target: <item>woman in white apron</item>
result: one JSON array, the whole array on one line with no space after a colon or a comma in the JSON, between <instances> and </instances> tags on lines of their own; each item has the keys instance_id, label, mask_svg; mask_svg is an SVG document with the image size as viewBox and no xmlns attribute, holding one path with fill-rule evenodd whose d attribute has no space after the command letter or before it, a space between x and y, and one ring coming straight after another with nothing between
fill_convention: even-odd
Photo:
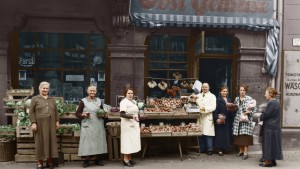
<instances>
[{"instance_id":1,"label":"woman in white apron","mask_svg":"<svg viewBox=\"0 0 300 169\"><path fill-rule=\"evenodd\" d=\"M127 88L124 93L125 97L120 103L120 107L121 127L121 152L124 156L123 163L125 166L132 167L136 164L132 161L131 154L134 153L139 152L141 149L140 129L139 124L139 118L138 114L139 110L137 106L137 104L135 100L133 100L134 93L133 89L129 88Z\"/></svg>"},{"instance_id":2,"label":"woman in white apron","mask_svg":"<svg viewBox=\"0 0 300 169\"><path fill-rule=\"evenodd\" d=\"M95 97L97 90L95 86L89 86L87 90L88 97L82 99L76 112L76 116L81 119L81 127L80 140L78 152L78 156L83 156L85 159L83 163L83 167L85 168L89 166L89 161L92 156L107 153L107 148L106 135L104 125L104 121L102 118L98 118L97 114L103 107L100 99ZM95 164L98 165L103 166L103 164L96 156Z\"/></svg>"}]
</instances>

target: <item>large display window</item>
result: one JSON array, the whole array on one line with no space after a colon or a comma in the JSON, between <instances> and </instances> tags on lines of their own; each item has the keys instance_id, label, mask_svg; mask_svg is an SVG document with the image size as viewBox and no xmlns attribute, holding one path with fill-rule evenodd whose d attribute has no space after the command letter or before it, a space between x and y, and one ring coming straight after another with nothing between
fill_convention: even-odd
<instances>
[{"instance_id":1,"label":"large display window","mask_svg":"<svg viewBox=\"0 0 300 169\"><path fill-rule=\"evenodd\" d=\"M15 37L12 46L16 49L11 52L13 56L12 59L12 87L17 88L27 88L34 87L37 94L38 90L38 84L42 81L46 81L50 82L50 96L64 97L65 101L71 103L75 103L80 101L80 99L86 95L86 89L89 84L97 85L99 98L105 99L106 87L105 82L108 77L104 75L110 75L107 71L107 56L106 39L103 34L77 33L58 33L36 32L23 32L19 33L14 33Z\"/></svg>"}]
</instances>

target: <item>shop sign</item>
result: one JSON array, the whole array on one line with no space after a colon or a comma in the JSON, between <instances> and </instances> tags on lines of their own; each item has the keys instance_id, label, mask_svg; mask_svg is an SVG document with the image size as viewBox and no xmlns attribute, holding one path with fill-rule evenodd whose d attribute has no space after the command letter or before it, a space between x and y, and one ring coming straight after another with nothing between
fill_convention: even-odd
<instances>
[{"instance_id":1,"label":"shop sign","mask_svg":"<svg viewBox=\"0 0 300 169\"><path fill-rule=\"evenodd\" d=\"M273 0L131 0L131 5L135 10L135 12L159 14L169 14L186 15L209 16L214 16L237 17L252 17L254 16L260 18L272 18L273 10Z\"/></svg>"},{"instance_id":2,"label":"shop sign","mask_svg":"<svg viewBox=\"0 0 300 169\"><path fill-rule=\"evenodd\" d=\"M287 51L286 53L285 51L284 71L283 75L284 79L283 86L283 110L282 123L283 127L300 127L300 104L299 106L300 98L300 52L298 51Z\"/></svg>"},{"instance_id":3,"label":"shop sign","mask_svg":"<svg viewBox=\"0 0 300 169\"><path fill-rule=\"evenodd\" d=\"M35 63L34 56L20 56L19 59L19 65L22 67L32 67Z\"/></svg>"},{"instance_id":4,"label":"shop sign","mask_svg":"<svg viewBox=\"0 0 300 169\"><path fill-rule=\"evenodd\" d=\"M66 81L84 81L84 75L66 75Z\"/></svg>"}]
</instances>

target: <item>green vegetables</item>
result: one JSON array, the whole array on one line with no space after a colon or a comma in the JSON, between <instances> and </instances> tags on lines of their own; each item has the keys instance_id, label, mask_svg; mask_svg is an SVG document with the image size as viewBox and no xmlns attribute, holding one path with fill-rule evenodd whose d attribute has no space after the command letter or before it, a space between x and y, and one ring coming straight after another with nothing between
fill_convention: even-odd
<instances>
[{"instance_id":1,"label":"green vegetables","mask_svg":"<svg viewBox=\"0 0 300 169\"><path fill-rule=\"evenodd\" d=\"M16 128L14 126L10 125L2 125L4 126L0 126L0 139L11 139L15 137Z\"/></svg>"},{"instance_id":2,"label":"green vegetables","mask_svg":"<svg viewBox=\"0 0 300 169\"><path fill-rule=\"evenodd\" d=\"M76 131L80 131L80 127L81 128L79 124L78 123L70 124L72 123L69 123L65 124L61 124L59 129L57 129L56 133L59 135L67 134L71 134Z\"/></svg>"},{"instance_id":3,"label":"green vegetables","mask_svg":"<svg viewBox=\"0 0 300 169\"><path fill-rule=\"evenodd\" d=\"M55 103L56 103L56 106L58 110L59 115L61 116L65 113L74 112L76 112L77 106L76 104L65 104L64 105L63 100L59 99L57 99Z\"/></svg>"},{"instance_id":4,"label":"green vegetables","mask_svg":"<svg viewBox=\"0 0 300 169\"><path fill-rule=\"evenodd\" d=\"M105 118L106 116L106 112L102 109L97 109L96 112L98 118Z\"/></svg>"},{"instance_id":5,"label":"green vegetables","mask_svg":"<svg viewBox=\"0 0 300 169\"><path fill-rule=\"evenodd\" d=\"M31 124L30 120L29 119L29 114L24 111L24 109L15 109L14 113L16 113L18 115L17 126L30 126Z\"/></svg>"}]
</instances>

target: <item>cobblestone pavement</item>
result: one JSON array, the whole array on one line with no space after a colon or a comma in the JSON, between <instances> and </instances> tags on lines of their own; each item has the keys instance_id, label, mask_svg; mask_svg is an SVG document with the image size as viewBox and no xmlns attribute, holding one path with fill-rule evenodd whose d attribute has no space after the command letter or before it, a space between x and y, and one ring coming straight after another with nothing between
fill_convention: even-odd
<instances>
[{"instance_id":1,"label":"cobblestone pavement","mask_svg":"<svg viewBox=\"0 0 300 169\"><path fill-rule=\"evenodd\" d=\"M243 160L239 157L235 157L235 153L227 154L224 156L219 156L216 154L209 156L205 154L201 154L199 157L197 153L192 152L188 155L183 155L183 161L180 160L179 155L174 154L170 155L163 155L150 157L146 157L143 161L136 159L137 165L133 168L146 169L195 169L200 169L198 168L208 169L208 168L212 169L216 168L221 169L225 168L236 169L245 169L262 168L258 165L258 161L261 155L260 152L251 152L248 160ZM300 151L284 151L284 160L278 162L277 168L292 169L296 169L299 164L300 158ZM0 162L0 169L32 169L36 168L36 163L24 163L4 162ZM111 162L105 161L105 166L99 166L91 165L87 168L119 169L128 167L123 166L121 162ZM57 167L63 169L77 169L82 168L81 162L66 162L63 166Z\"/></svg>"}]
</instances>

